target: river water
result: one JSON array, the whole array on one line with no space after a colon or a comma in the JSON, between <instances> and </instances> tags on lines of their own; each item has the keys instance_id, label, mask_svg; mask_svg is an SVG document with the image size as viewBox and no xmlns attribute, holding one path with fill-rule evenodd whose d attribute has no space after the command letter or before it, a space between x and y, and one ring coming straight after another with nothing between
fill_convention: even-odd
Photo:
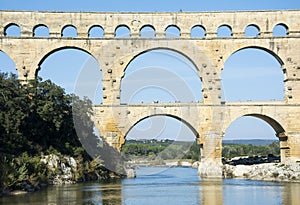
<instances>
[{"instance_id":1,"label":"river water","mask_svg":"<svg viewBox=\"0 0 300 205\"><path fill-rule=\"evenodd\" d=\"M300 204L300 183L279 183L234 179L212 180L203 180L198 177L197 173L197 169L187 168L148 167L146 168L141 168L137 170L137 178L131 179L113 180L108 182L94 183L86 183L71 185L55 186L51 186L41 191L21 196L6 197L0 198L0 204L11 205L53 205L58 204L75 205L79 204L94 205L106 204L119 205L158 205L162 204L165 205L169 204L176 205L212 205L216 204L221 205L232 205L236 204L241 205L271 205L276 204L293 205Z\"/></svg>"}]
</instances>

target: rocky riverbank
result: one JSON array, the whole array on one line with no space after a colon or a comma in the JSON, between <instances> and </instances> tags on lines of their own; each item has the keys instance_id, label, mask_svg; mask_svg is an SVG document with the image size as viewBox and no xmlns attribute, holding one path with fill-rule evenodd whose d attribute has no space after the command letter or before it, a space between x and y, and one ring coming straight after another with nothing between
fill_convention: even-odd
<instances>
[{"instance_id":1,"label":"rocky riverbank","mask_svg":"<svg viewBox=\"0 0 300 205\"><path fill-rule=\"evenodd\" d=\"M240 178L254 180L274 181L283 182L300 182L300 163L291 163L287 164L277 163L263 163L265 164L245 165L238 165L234 166L234 165L225 164L223 170L223 174L224 178Z\"/></svg>"},{"instance_id":2,"label":"rocky riverbank","mask_svg":"<svg viewBox=\"0 0 300 205\"><path fill-rule=\"evenodd\" d=\"M84 160L81 158L76 159L76 158L64 155L49 154L41 157L36 157L33 159L37 159L35 167L36 166L40 168L30 172L32 174L29 174L28 167L25 167L22 173L22 178L16 187L5 188L0 190L0 195L17 195L37 191L49 185L53 185L72 184L88 181L107 180L113 178L127 177L113 172L108 170L100 164L102 163L95 160ZM135 171L128 169L125 175L128 175L128 177L135 177ZM25 162L25 164L31 164L29 163Z\"/></svg>"}]
</instances>

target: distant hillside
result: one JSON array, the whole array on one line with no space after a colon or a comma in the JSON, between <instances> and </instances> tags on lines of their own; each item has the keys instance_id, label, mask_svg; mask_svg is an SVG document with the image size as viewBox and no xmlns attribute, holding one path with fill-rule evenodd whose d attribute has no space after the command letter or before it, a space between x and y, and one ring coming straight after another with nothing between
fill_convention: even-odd
<instances>
[{"instance_id":1,"label":"distant hillside","mask_svg":"<svg viewBox=\"0 0 300 205\"><path fill-rule=\"evenodd\" d=\"M244 144L261 145L268 145L273 143L274 142L279 142L279 140L272 140L256 139L241 139L237 140L223 140L223 144Z\"/></svg>"}]
</instances>

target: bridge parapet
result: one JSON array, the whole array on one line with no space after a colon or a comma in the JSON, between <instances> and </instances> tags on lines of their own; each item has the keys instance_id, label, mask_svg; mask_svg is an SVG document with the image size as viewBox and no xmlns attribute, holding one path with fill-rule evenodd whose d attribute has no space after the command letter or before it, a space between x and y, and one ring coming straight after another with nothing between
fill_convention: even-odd
<instances>
[{"instance_id":1,"label":"bridge parapet","mask_svg":"<svg viewBox=\"0 0 300 205\"><path fill-rule=\"evenodd\" d=\"M286 35L291 36L300 36L298 21L300 15L298 10L286 10L284 11L254 11L202 12L183 12L171 13L163 12L151 13L147 12L141 13L123 13L105 12L101 13L91 12L59 12L29 11L1 11L0 28L1 32L1 36L5 35L6 28L10 25L14 24L19 26L21 30L21 37L34 37L34 28L40 25L46 25L49 29L50 37L61 37L63 28L69 24L77 28L78 38L87 38L89 30L94 26L102 26L104 33L104 38L111 38L115 37L115 32L118 27L123 25L129 28L132 38L136 38L140 37L140 31L145 26L151 26L156 30L158 38L165 38L165 31L168 26L174 26L178 27L181 34L178 38L191 38L191 29L195 26L200 26L204 28L206 33L204 37L211 38L216 38L218 27L225 25L231 29L231 36L234 38L244 37L245 28L250 25L256 26L259 30L259 35L256 37L272 37L273 29L276 25L284 25L287 29Z\"/></svg>"}]
</instances>

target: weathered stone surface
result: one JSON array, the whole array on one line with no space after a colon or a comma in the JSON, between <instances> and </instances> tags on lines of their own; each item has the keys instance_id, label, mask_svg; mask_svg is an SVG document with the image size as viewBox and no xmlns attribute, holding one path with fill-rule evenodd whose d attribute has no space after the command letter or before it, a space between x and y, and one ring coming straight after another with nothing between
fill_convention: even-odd
<instances>
[{"instance_id":1,"label":"weathered stone surface","mask_svg":"<svg viewBox=\"0 0 300 205\"><path fill-rule=\"evenodd\" d=\"M103 104L94 106L95 115L94 120L100 134L112 146L120 150L125 141L125 136L132 126L146 117L157 115L166 115L180 119L195 130L198 135L197 140L201 146L201 165L199 170L202 176L211 176L222 175L218 167L215 172L210 169L221 162L222 145L221 140L227 128L233 121L242 116L252 116L260 118L272 126L280 139L281 155L282 162L293 162L300 161L300 128L299 124L300 114L300 57L299 53L300 35L299 21L300 15L300 9L290 11L261 11L221 12L137 13L102 13L58 12L4 11L0 11L0 50L10 56L15 63L19 74L19 79L24 81L35 78L40 66L46 57L53 52L62 48L75 48L85 51L93 56L101 66L103 78ZM147 51L158 48L164 48L176 51L188 57L197 68L197 74L202 80L203 102L137 105L120 105L120 87L122 78L127 65L138 55ZM275 57L281 65L285 78L284 82L285 96L284 102L262 102L222 103L220 98L222 90L221 85L221 73L227 59L237 51L248 47L263 49ZM140 38L140 31L146 24L155 27L156 38ZM190 38L191 30L194 26L200 24L205 27L206 36L202 38ZM73 25L77 30L78 38L62 38L62 31L66 25ZM180 30L181 36L171 39L165 38L165 30L170 25L176 25ZM95 25L101 25L104 31L103 38L88 38L89 29ZM48 26L50 36L43 38L35 38L34 29L41 24ZM119 25L127 25L130 30L130 38L115 38L115 32ZM6 28L13 23L19 25L21 32L21 37L12 37L6 36ZM217 33L218 27L225 24L232 28L232 36L225 38L218 38ZM272 36L273 29L278 23L287 27L287 36L281 37ZM256 25L259 29L259 35L253 38L244 36L245 28L249 25Z\"/></svg>"},{"instance_id":2,"label":"weathered stone surface","mask_svg":"<svg viewBox=\"0 0 300 205\"><path fill-rule=\"evenodd\" d=\"M210 161L204 161L206 162L201 161L199 165L198 172L200 176L200 177L205 178L222 178L222 175L223 167L222 163L218 162Z\"/></svg>"},{"instance_id":3,"label":"weathered stone surface","mask_svg":"<svg viewBox=\"0 0 300 205\"><path fill-rule=\"evenodd\" d=\"M135 178L136 176L135 170L133 168L130 168L126 169L126 177L129 178Z\"/></svg>"},{"instance_id":4,"label":"weathered stone surface","mask_svg":"<svg viewBox=\"0 0 300 205\"><path fill-rule=\"evenodd\" d=\"M53 177L50 181L49 183L52 184L66 184L75 183L76 181L75 182L74 172L77 171L77 164L74 158L72 157L64 157L67 163L62 162L60 158L56 155L55 154L51 154L43 157L41 160L43 162L47 165L49 169L57 173L61 173L54 176Z\"/></svg>"},{"instance_id":5,"label":"weathered stone surface","mask_svg":"<svg viewBox=\"0 0 300 205\"><path fill-rule=\"evenodd\" d=\"M300 164L298 163L288 163L284 164L280 163L264 163L266 164L250 165L239 165L235 166L229 165L224 165L224 170L223 174L225 178L244 178L254 180L277 181L287 181L292 182L290 181L300 182Z\"/></svg>"}]
</instances>

